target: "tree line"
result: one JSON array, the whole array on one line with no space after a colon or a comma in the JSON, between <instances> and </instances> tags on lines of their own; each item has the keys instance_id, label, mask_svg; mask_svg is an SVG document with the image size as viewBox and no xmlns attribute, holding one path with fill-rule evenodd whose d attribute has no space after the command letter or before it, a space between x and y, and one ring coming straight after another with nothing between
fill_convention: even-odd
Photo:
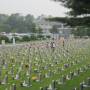
<instances>
[{"instance_id":1,"label":"tree line","mask_svg":"<svg viewBox=\"0 0 90 90\"><path fill-rule=\"evenodd\" d=\"M39 32L42 30L36 30L35 26L36 28L36 24L34 22L35 19L34 16L29 14L25 16L21 15L18 13L15 14L8 15L4 14L0 14L0 32L5 32L10 33L8 32L16 33L14 32L21 33L34 33L39 31Z\"/></svg>"},{"instance_id":2,"label":"tree line","mask_svg":"<svg viewBox=\"0 0 90 90\"><path fill-rule=\"evenodd\" d=\"M7 36L3 35L0 35L0 45L4 39L5 43L13 43L13 38L15 38L16 43L25 42L33 41L46 40L52 38L48 35L46 36L38 34L38 35L33 34L29 36L25 35L21 37L15 36L11 38Z\"/></svg>"}]
</instances>

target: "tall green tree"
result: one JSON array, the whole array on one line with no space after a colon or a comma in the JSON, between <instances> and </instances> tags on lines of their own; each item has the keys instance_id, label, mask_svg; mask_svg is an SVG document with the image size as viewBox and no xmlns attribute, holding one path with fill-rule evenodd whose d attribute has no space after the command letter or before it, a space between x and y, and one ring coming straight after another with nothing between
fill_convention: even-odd
<instances>
[{"instance_id":1,"label":"tall green tree","mask_svg":"<svg viewBox=\"0 0 90 90\"><path fill-rule=\"evenodd\" d=\"M72 20L73 22L75 21L75 22L81 22L81 25L86 25L86 24L89 24L90 25L90 0L54 0L54 1L58 1L61 2L63 6L69 9L69 12L66 13L69 15L69 18L68 18L70 21ZM70 17L71 16L71 17ZM73 19L73 20L72 19Z\"/></svg>"},{"instance_id":2,"label":"tall green tree","mask_svg":"<svg viewBox=\"0 0 90 90\"><path fill-rule=\"evenodd\" d=\"M4 14L0 14L0 32L14 32L23 33L27 33L30 32L28 33L32 32L36 32L35 27L36 27L34 21L34 17L33 16L29 14L25 16L23 16L18 13L14 14L9 15L11 16Z\"/></svg>"},{"instance_id":3,"label":"tall green tree","mask_svg":"<svg viewBox=\"0 0 90 90\"><path fill-rule=\"evenodd\" d=\"M69 13L71 14L69 15L75 15L73 16L77 15L75 16L79 15L83 15L88 14L90 13L90 0L56 0L54 1L58 1L62 2L62 5L70 9Z\"/></svg>"},{"instance_id":4,"label":"tall green tree","mask_svg":"<svg viewBox=\"0 0 90 90\"><path fill-rule=\"evenodd\" d=\"M24 17L17 13L16 14L12 14L11 17L10 15L6 23L11 26L10 27L11 32L14 32L12 31L17 32L23 32L25 30Z\"/></svg>"},{"instance_id":5,"label":"tall green tree","mask_svg":"<svg viewBox=\"0 0 90 90\"><path fill-rule=\"evenodd\" d=\"M28 31L34 33L36 32L34 20L34 17L32 15L28 14L29 15L25 16L25 24L27 28Z\"/></svg>"},{"instance_id":6,"label":"tall green tree","mask_svg":"<svg viewBox=\"0 0 90 90\"><path fill-rule=\"evenodd\" d=\"M77 31L78 33L81 33L83 31L83 33L84 35L84 32L88 32L86 33L88 34L90 30L89 31L90 27L90 0L53 0L56 1L61 2L61 4L65 7L69 9L69 13L68 11L67 13L69 17L61 18L54 18L54 20L62 21L62 22L66 23L66 24L76 28L76 26L78 30ZM80 28L82 27L85 27L84 30L81 29L82 31L81 32L79 32ZM85 29L88 28L88 30Z\"/></svg>"},{"instance_id":7,"label":"tall green tree","mask_svg":"<svg viewBox=\"0 0 90 90\"><path fill-rule=\"evenodd\" d=\"M43 29L39 27L37 28L36 29L36 33L41 34L43 33Z\"/></svg>"},{"instance_id":8,"label":"tall green tree","mask_svg":"<svg viewBox=\"0 0 90 90\"><path fill-rule=\"evenodd\" d=\"M0 14L0 32L5 32L6 31L7 33L6 29L9 30L10 26L6 24L6 22L9 16L4 14Z\"/></svg>"}]
</instances>

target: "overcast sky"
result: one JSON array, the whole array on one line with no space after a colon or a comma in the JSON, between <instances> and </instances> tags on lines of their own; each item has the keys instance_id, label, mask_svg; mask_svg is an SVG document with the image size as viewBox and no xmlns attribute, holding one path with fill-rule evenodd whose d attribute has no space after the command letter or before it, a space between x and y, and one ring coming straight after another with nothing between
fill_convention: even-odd
<instances>
[{"instance_id":1,"label":"overcast sky","mask_svg":"<svg viewBox=\"0 0 90 90\"><path fill-rule=\"evenodd\" d=\"M16 13L20 13L24 15L29 14L33 14L36 18L36 16L40 16L42 14L46 15L59 16L65 16L65 14L64 13L68 10L66 9L59 4L61 3L56 3L50 0L0 0L0 13L7 14Z\"/></svg>"}]
</instances>

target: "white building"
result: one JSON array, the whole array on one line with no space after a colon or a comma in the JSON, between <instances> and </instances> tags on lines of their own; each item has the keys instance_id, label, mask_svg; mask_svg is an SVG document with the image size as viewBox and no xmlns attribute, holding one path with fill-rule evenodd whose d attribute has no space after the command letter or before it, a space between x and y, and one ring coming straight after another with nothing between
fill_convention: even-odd
<instances>
[{"instance_id":1,"label":"white building","mask_svg":"<svg viewBox=\"0 0 90 90\"><path fill-rule=\"evenodd\" d=\"M52 35L50 32L50 28L51 30L53 26L56 26L59 31L58 36L69 37L70 33L70 28L66 27L65 27L63 23L57 22L46 20L46 18L43 14L42 16L40 16L36 19L35 24L36 22L36 28L41 28L42 29L44 34L48 35Z\"/></svg>"}]
</instances>

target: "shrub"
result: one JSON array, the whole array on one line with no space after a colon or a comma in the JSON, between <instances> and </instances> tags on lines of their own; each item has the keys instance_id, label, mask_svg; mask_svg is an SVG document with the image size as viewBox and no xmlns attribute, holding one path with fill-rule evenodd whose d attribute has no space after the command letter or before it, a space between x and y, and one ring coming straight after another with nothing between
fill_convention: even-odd
<instances>
[{"instance_id":1,"label":"shrub","mask_svg":"<svg viewBox=\"0 0 90 90\"><path fill-rule=\"evenodd\" d=\"M2 40L5 40L6 43L9 43L10 41L8 37L4 35L0 35L0 43L2 43Z\"/></svg>"},{"instance_id":2,"label":"shrub","mask_svg":"<svg viewBox=\"0 0 90 90\"><path fill-rule=\"evenodd\" d=\"M30 41L30 37L28 36L23 36L22 39L22 41Z\"/></svg>"},{"instance_id":3,"label":"shrub","mask_svg":"<svg viewBox=\"0 0 90 90\"><path fill-rule=\"evenodd\" d=\"M45 37L49 39L52 37L48 35Z\"/></svg>"},{"instance_id":4,"label":"shrub","mask_svg":"<svg viewBox=\"0 0 90 90\"><path fill-rule=\"evenodd\" d=\"M36 38L38 37L32 34L30 37L31 42L33 40L39 40Z\"/></svg>"},{"instance_id":5,"label":"shrub","mask_svg":"<svg viewBox=\"0 0 90 90\"><path fill-rule=\"evenodd\" d=\"M16 42L21 42L21 39L20 38L15 36L16 37L14 37ZM11 44L13 41L13 37L10 41Z\"/></svg>"},{"instance_id":6,"label":"shrub","mask_svg":"<svg viewBox=\"0 0 90 90\"><path fill-rule=\"evenodd\" d=\"M45 40L46 39L44 35L39 35L36 37L40 40Z\"/></svg>"}]
</instances>

